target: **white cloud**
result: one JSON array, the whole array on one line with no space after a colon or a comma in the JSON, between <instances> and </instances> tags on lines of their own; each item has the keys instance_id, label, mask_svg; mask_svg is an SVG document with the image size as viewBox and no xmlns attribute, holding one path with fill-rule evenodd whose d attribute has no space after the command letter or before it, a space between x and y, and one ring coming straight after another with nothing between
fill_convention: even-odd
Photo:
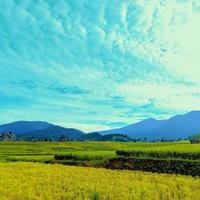
<instances>
[{"instance_id":1,"label":"white cloud","mask_svg":"<svg viewBox=\"0 0 200 200\"><path fill-rule=\"evenodd\" d=\"M18 102L27 101L24 109L30 109L34 119L38 116L46 120L76 125L90 130L89 125L84 123L85 119L97 121L101 120L130 123L136 119L141 119L152 115L159 118L163 115L175 114L199 108L200 72L199 66L200 62L199 40L200 30L199 26L200 14L200 5L195 1L159 1L155 0L149 1L142 0L134 1L93 1L78 1L40 2L36 5L34 1L23 1L19 2L2 0L0 2L1 20L0 32L1 36L0 41L0 88L2 99L15 99L17 108L14 108L4 100L1 105L5 105L4 109L12 107L13 112L4 116L8 119L13 115L16 119L23 116L23 106ZM102 125L97 124L91 124L91 129L99 126L108 127L106 123L102 122ZM52 111L53 115L48 115L44 113ZM32 118L30 113L27 118ZM14 109L18 113L14 115Z\"/></svg>"}]
</instances>

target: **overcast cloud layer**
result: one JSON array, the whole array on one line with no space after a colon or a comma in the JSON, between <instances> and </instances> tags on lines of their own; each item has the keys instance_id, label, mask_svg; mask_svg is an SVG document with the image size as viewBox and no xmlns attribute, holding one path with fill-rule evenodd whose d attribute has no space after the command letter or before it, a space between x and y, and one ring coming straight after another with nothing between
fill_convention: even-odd
<instances>
[{"instance_id":1,"label":"overcast cloud layer","mask_svg":"<svg viewBox=\"0 0 200 200\"><path fill-rule=\"evenodd\" d=\"M120 127L146 118L153 117L160 119L194 110L200 110L200 21L200 1L184 0L109 0L0 0L0 123L18 120L43 120L69 127L74 127L87 131Z\"/></svg>"}]
</instances>

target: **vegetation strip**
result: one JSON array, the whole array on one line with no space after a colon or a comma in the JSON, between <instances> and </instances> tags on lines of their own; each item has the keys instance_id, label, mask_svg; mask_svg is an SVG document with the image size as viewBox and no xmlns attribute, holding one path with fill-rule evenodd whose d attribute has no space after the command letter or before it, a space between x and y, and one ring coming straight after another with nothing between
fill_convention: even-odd
<instances>
[{"instance_id":1,"label":"vegetation strip","mask_svg":"<svg viewBox=\"0 0 200 200\"><path fill-rule=\"evenodd\" d=\"M171 159L163 159L143 158L137 158L117 157L119 158L114 158L109 160L105 166L106 168L115 169L121 169L138 170L161 173L170 173L195 176L200 176L200 161L181 160Z\"/></svg>"},{"instance_id":2,"label":"vegetation strip","mask_svg":"<svg viewBox=\"0 0 200 200\"><path fill-rule=\"evenodd\" d=\"M50 165L39 163L34 163L18 162L16 163L0 163L0 199L3 200L29 200L27 199L59 200L63 199L76 200L82 199L89 200L118 200L127 199L142 200L146 199L151 200L178 200L176 199L200 200L199 192L200 184L200 179L187 176L171 175L165 174L147 173L136 171L99 169L82 167L66 166L56 164L54 165Z\"/></svg>"},{"instance_id":3,"label":"vegetation strip","mask_svg":"<svg viewBox=\"0 0 200 200\"><path fill-rule=\"evenodd\" d=\"M154 163L155 167L147 168L143 167L137 168L138 170L169 173L177 173L191 175L199 175L198 169L199 165L200 145L200 144L191 144L187 141L183 141L179 142L158 142L154 143L144 142L140 142L136 143L132 142L124 142L126 143L118 142L4 142L0 143L0 162L10 162L23 161L32 162L55 163L61 163L65 165L90 166L91 167L106 167L111 168L109 162L113 159L119 157L133 158L137 159L141 166L146 164L148 158L150 163ZM115 169L130 169L134 167L120 166L116 165ZM163 162L168 165L166 170L159 169L158 162L165 169ZM127 165L129 166L129 161ZM155 161L160 160L162 161Z\"/></svg>"},{"instance_id":4,"label":"vegetation strip","mask_svg":"<svg viewBox=\"0 0 200 200\"><path fill-rule=\"evenodd\" d=\"M131 157L144 157L161 158L177 158L193 160L200 160L200 151L198 152L186 152L168 151L164 152L160 151L131 151L117 150L116 153L118 156Z\"/></svg>"}]
</instances>

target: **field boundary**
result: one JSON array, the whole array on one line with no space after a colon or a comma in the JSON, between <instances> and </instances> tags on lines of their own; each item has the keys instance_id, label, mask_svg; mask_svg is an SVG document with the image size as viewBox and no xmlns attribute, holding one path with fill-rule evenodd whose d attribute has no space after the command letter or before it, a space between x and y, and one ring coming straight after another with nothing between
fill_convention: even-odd
<instances>
[{"instance_id":1,"label":"field boundary","mask_svg":"<svg viewBox=\"0 0 200 200\"><path fill-rule=\"evenodd\" d=\"M120 157L116 157L118 158L114 158L107 160L109 161L105 164L105 168L114 169L120 169L137 170L151 172L163 173L176 174L188 175L195 176L200 176L200 161L179 160L175 159L170 160L164 159L143 158L134 158Z\"/></svg>"}]
</instances>

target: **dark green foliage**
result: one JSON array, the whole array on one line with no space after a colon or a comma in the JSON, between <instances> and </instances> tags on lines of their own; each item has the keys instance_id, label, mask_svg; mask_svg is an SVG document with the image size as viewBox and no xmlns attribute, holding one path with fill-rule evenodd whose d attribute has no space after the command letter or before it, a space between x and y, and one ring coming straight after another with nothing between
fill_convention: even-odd
<instances>
[{"instance_id":1,"label":"dark green foliage","mask_svg":"<svg viewBox=\"0 0 200 200\"><path fill-rule=\"evenodd\" d=\"M200 151L198 152L178 152L176 151L172 152L168 151L164 152L160 151L128 151L118 150L120 151L116 151L116 153L118 156L131 157L143 157L160 158L175 158L186 159L195 160L200 159Z\"/></svg>"},{"instance_id":2,"label":"dark green foliage","mask_svg":"<svg viewBox=\"0 0 200 200\"><path fill-rule=\"evenodd\" d=\"M98 192L94 192L92 196L91 200L99 200L100 198L99 197L99 193Z\"/></svg>"},{"instance_id":3,"label":"dark green foliage","mask_svg":"<svg viewBox=\"0 0 200 200\"><path fill-rule=\"evenodd\" d=\"M111 155L107 155L107 157L104 153L104 155L94 155L84 154L84 152L82 153L78 154L80 155L74 154L62 154L64 155L60 154L61 155L57 154L54 157L55 160L67 160L82 161L100 160L108 159L109 158L114 157Z\"/></svg>"},{"instance_id":4,"label":"dark green foliage","mask_svg":"<svg viewBox=\"0 0 200 200\"><path fill-rule=\"evenodd\" d=\"M106 168L115 169L121 169L138 170L151 172L164 173L170 173L187 175L196 176L200 176L200 161L179 160L170 159L172 160L164 159L143 158L135 158L117 157L119 158L114 158L109 160L106 164L105 166Z\"/></svg>"},{"instance_id":5,"label":"dark green foliage","mask_svg":"<svg viewBox=\"0 0 200 200\"><path fill-rule=\"evenodd\" d=\"M123 142L130 142L131 141L131 137L130 139L127 135L121 134L107 134L109 135L105 135L102 137L102 141L108 141Z\"/></svg>"},{"instance_id":6,"label":"dark green foliage","mask_svg":"<svg viewBox=\"0 0 200 200\"><path fill-rule=\"evenodd\" d=\"M55 160L75 160L76 161L81 160L88 161L92 159L88 156L87 155L83 156L69 154L67 155L58 155L58 154L54 156Z\"/></svg>"},{"instance_id":7,"label":"dark green foliage","mask_svg":"<svg viewBox=\"0 0 200 200\"><path fill-rule=\"evenodd\" d=\"M0 133L0 141L14 141L16 138L14 133L10 132L2 132L4 133Z\"/></svg>"},{"instance_id":8,"label":"dark green foliage","mask_svg":"<svg viewBox=\"0 0 200 200\"><path fill-rule=\"evenodd\" d=\"M82 141L107 141L122 142L127 142L131 141L131 137L130 139L127 135L121 134L111 134L105 135L103 136L98 133L99 132L95 132L93 133L85 134L81 136L79 140Z\"/></svg>"},{"instance_id":9,"label":"dark green foliage","mask_svg":"<svg viewBox=\"0 0 200 200\"><path fill-rule=\"evenodd\" d=\"M101 135L97 132L92 132L94 133L90 133L82 135L79 140L82 141L101 141L102 139L102 135Z\"/></svg>"},{"instance_id":10,"label":"dark green foliage","mask_svg":"<svg viewBox=\"0 0 200 200\"><path fill-rule=\"evenodd\" d=\"M59 139L59 141L70 141L70 138L68 136L64 135L62 135Z\"/></svg>"},{"instance_id":11,"label":"dark green foliage","mask_svg":"<svg viewBox=\"0 0 200 200\"><path fill-rule=\"evenodd\" d=\"M195 135L194 135L190 137L189 136L189 141L193 144L200 143L200 133Z\"/></svg>"}]
</instances>

